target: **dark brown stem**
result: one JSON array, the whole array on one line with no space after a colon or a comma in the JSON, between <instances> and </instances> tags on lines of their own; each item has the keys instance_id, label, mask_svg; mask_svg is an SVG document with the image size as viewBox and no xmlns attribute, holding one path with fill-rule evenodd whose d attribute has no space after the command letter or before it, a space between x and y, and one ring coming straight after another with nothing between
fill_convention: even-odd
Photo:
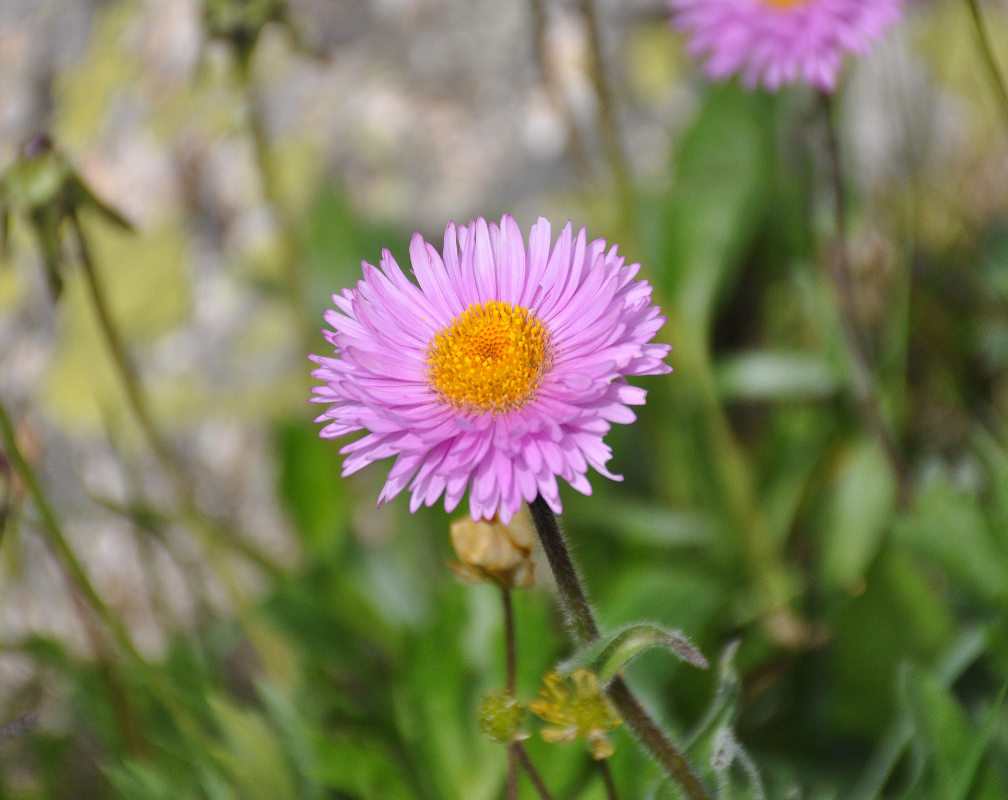
<instances>
[{"instance_id":1,"label":"dark brown stem","mask_svg":"<svg viewBox=\"0 0 1008 800\"><path fill-rule=\"evenodd\" d=\"M540 495L530 505L532 518L556 581L562 607L566 613L568 626L579 644L586 644L599 638L599 630L592 611L554 513ZM681 788L689 800L710 800L710 796L687 760L641 705L620 676L610 682L606 692L629 728L665 769L667 773Z\"/></svg>"},{"instance_id":2,"label":"dark brown stem","mask_svg":"<svg viewBox=\"0 0 1008 800\"><path fill-rule=\"evenodd\" d=\"M505 643L506 687L507 692L513 697L516 689L516 652L513 607L510 588L502 586L500 590L502 600ZM508 747L508 753L506 787L506 800L518 800L518 760L514 747Z\"/></svg>"},{"instance_id":3,"label":"dark brown stem","mask_svg":"<svg viewBox=\"0 0 1008 800\"><path fill-rule=\"evenodd\" d=\"M509 752L514 754L514 757L525 772L542 800L554 800L551 794L548 790L540 774L529 757L527 752L521 742L512 742L509 747Z\"/></svg>"},{"instance_id":4,"label":"dark brown stem","mask_svg":"<svg viewBox=\"0 0 1008 800\"><path fill-rule=\"evenodd\" d=\"M541 495L530 504L532 518L555 579L564 608L567 624L579 645L599 638L599 630L589 603L555 515Z\"/></svg>"},{"instance_id":5,"label":"dark brown stem","mask_svg":"<svg viewBox=\"0 0 1008 800\"><path fill-rule=\"evenodd\" d=\"M513 606L510 589L506 587L501 587L505 641L506 675L506 690L514 696L516 685L516 656L515 633Z\"/></svg>"},{"instance_id":6,"label":"dark brown stem","mask_svg":"<svg viewBox=\"0 0 1008 800\"><path fill-rule=\"evenodd\" d=\"M868 354L868 350L858 320L858 313L848 246L848 231L846 211L846 194L844 185L840 144L833 118L832 96L822 93L820 97L824 114L834 207L836 240L828 259L832 282L838 301L843 338L852 370L854 399L863 420L878 442L889 464L896 482L900 507L906 509L911 502L912 492L909 470L890 425L883 412L880 395Z\"/></svg>"},{"instance_id":7,"label":"dark brown stem","mask_svg":"<svg viewBox=\"0 0 1008 800\"><path fill-rule=\"evenodd\" d=\"M619 800L619 797L608 762L604 759L596 762L606 790L606 795L608 800Z\"/></svg>"}]
</instances>

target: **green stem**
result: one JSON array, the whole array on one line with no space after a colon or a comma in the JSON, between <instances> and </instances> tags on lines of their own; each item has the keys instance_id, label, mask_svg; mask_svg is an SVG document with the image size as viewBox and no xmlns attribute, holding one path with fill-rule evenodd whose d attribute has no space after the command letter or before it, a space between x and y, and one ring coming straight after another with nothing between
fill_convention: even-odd
<instances>
[{"instance_id":1,"label":"green stem","mask_svg":"<svg viewBox=\"0 0 1008 800\"><path fill-rule=\"evenodd\" d=\"M537 792L542 800L554 800L551 794L548 790L540 774L532 762L526 750L521 742L512 742L509 747L509 751L513 754L518 763L526 773Z\"/></svg>"},{"instance_id":2,"label":"green stem","mask_svg":"<svg viewBox=\"0 0 1008 800\"><path fill-rule=\"evenodd\" d=\"M1008 123L1008 88L993 51L991 40L983 15L980 9L978 0L966 0L968 5L977 35L982 57L988 72L991 78L998 96L1001 110Z\"/></svg>"},{"instance_id":3,"label":"green stem","mask_svg":"<svg viewBox=\"0 0 1008 800\"><path fill-rule=\"evenodd\" d=\"M52 508L33 471L21 453L11 421L4 406L0 402L0 440L10 460L32 499L40 516L42 525L59 562L79 594L111 632L117 643L137 663L145 663L125 628L104 602L93 586L76 554L66 538Z\"/></svg>"},{"instance_id":4,"label":"green stem","mask_svg":"<svg viewBox=\"0 0 1008 800\"><path fill-rule=\"evenodd\" d=\"M185 476L153 420L145 394L128 356L122 339L113 321L87 241L77 215L71 210L69 219L79 258L100 328L110 355L123 386L130 406L159 462L170 480L178 500L182 518L206 540L210 537L225 543L272 576L278 572L276 565L266 556L242 537L236 535L221 523L210 519L199 509L191 483Z\"/></svg>"},{"instance_id":5,"label":"green stem","mask_svg":"<svg viewBox=\"0 0 1008 800\"><path fill-rule=\"evenodd\" d=\"M305 302L304 281L301 270L294 220L287 208L281 193L280 181L255 83L249 70L242 70L241 77L246 102L248 131L252 141L255 164L262 186L264 198L274 214L278 226L279 266L281 282L301 334L301 345L305 353L311 352L314 345L311 331L313 326Z\"/></svg>"},{"instance_id":6,"label":"green stem","mask_svg":"<svg viewBox=\"0 0 1008 800\"><path fill-rule=\"evenodd\" d=\"M79 258L96 316L107 347L120 378L129 404L152 448L177 490L185 484L167 445L154 422L143 390L112 319L98 275L77 214L71 210L69 217L70 226L76 243Z\"/></svg>"},{"instance_id":7,"label":"green stem","mask_svg":"<svg viewBox=\"0 0 1008 800\"><path fill-rule=\"evenodd\" d=\"M193 747L209 747L205 734L196 726L178 700L176 693L138 651L125 627L99 595L70 544L34 471L24 457L18 445L13 425L2 402L0 402L0 443L34 503L50 546L56 554L58 562L78 594L110 632L116 643L139 671L148 687L175 719Z\"/></svg>"},{"instance_id":8,"label":"green stem","mask_svg":"<svg viewBox=\"0 0 1008 800\"><path fill-rule=\"evenodd\" d=\"M594 170L585 144L569 104L566 100L562 88L558 86L551 64L547 19L546 0L530 0L530 7L535 57L545 93L556 111L565 120L568 139L567 144L575 172L586 185L592 185L594 177Z\"/></svg>"},{"instance_id":9,"label":"green stem","mask_svg":"<svg viewBox=\"0 0 1008 800\"><path fill-rule=\"evenodd\" d=\"M619 133L618 117L613 92L608 79L595 0L578 0L579 9L586 26L590 53L589 74L597 96L600 131L619 201L622 220L628 226L634 219L634 197L632 189L631 175Z\"/></svg>"},{"instance_id":10,"label":"green stem","mask_svg":"<svg viewBox=\"0 0 1008 800\"><path fill-rule=\"evenodd\" d=\"M838 302L843 339L852 371L854 399L863 420L881 447L895 479L901 508L908 508L912 499L912 486L909 470L891 427L884 414L879 390L859 325L850 257L848 249L848 231L845 192L840 144L833 118L833 101L830 95L820 94L827 134L827 146L833 191L836 243L829 258L830 274Z\"/></svg>"},{"instance_id":11,"label":"green stem","mask_svg":"<svg viewBox=\"0 0 1008 800\"><path fill-rule=\"evenodd\" d=\"M529 504L534 524L556 580L562 607L566 613L567 623L578 644L587 644L599 638L599 629L555 515L541 496ZM616 677L608 684L607 693L629 728L665 769L667 773L679 786L689 800L710 800L710 796L687 760L641 705L621 677Z\"/></svg>"},{"instance_id":12,"label":"green stem","mask_svg":"<svg viewBox=\"0 0 1008 800\"><path fill-rule=\"evenodd\" d=\"M516 688L516 655L515 632L513 609L511 590L505 586L501 586L500 591L502 600L505 642L506 690L513 698ZM518 755L513 747L509 747L507 757L506 800L518 800Z\"/></svg>"},{"instance_id":13,"label":"green stem","mask_svg":"<svg viewBox=\"0 0 1008 800\"><path fill-rule=\"evenodd\" d=\"M2 544L4 534L7 527L7 521L11 511L13 492L13 480L10 465L0 452L0 481L3 485L3 493L0 499L0 544Z\"/></svg>"}]
</instances>

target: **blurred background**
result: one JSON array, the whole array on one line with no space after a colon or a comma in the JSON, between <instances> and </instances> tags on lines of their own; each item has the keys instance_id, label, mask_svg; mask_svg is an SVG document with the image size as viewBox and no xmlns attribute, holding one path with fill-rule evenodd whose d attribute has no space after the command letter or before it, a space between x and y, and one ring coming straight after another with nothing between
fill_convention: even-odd
<instances>
[{"instance_id":1,"label":"blurred background","mask_svg":"<svg viewBox=\"0 0 1008 800\"><path fill-rule=\"evenodd\" d=\"M330 298L389 248L403 266L413 231L439 244L446 222L513 214L525 230L540 215L618 244L656 289L675 373L639 381L650 393L637 423L610 433L620 485L593 478L594 497L564 493L564 524L605 628L647 618L684 631L718 667L704 673L653 651L631 665L627 678L726 798L1002 798L1008 795L1008 427L1008 113L982 51L969 1L916 2L869 58L850 62L830 107L804 88L773 95L706 83L658 2L601 0L1 0L0 14L0 206L5 234L0 273L0 399L6 432L0 452L0 798L500 798L506 748L480 737L475 712L481 695L504 684L499 593L454 577L447 515L438 507L410 515L404 497L377 510L382 467L341 479L339 445L317 439L307 354L328 352L319 331ZM537 588L516 593L520 696L534 698L544 674L571 652L543 574ZM556 798L603 798L584 746L527 743ZM612 769L626 797L677 798L627 733L617 729ZM984 33L1008 69L1008 3L982 2ZM838 134L846 240L839 242L830 132ZM846 293L830 277L839 246L849 253L852 281ZM712 766L712 721L729 734Z\"/></svg>"}]
</instances>

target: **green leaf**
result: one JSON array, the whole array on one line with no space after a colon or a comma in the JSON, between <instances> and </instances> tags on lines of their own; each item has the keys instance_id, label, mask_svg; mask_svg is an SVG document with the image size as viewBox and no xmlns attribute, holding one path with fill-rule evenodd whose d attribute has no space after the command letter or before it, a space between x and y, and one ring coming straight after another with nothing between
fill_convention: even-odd
<instances>
[{"instance_id":1,"label":"green leaf","mask_svg":"<svg viewBox=\"0 0 1008 800\"><path fill-rule=\"evenodd\" d=\"M956 635L957 623L946 600L921 574L918 565L902 550L887 545L874 561L865 579L865 591L845 603L835 620L833 644L826 653L825 668L832 677L826 700L833 728L839 735L878 736L885 728L897 709L893 690L893 676L901 663L910 660L931 664L942 654Z\"/></svg>"},{"instance_id":2,"label":"green leaf","mask_svg":"<svg viewBox=\"0 0 1008 800\"><path fill-rule=\"evenodd\" d=\"M771 190L771 170L767 154L773 151L768 121L770 101L729 84L707 92L695 122L682 138L674 160L675 181L668 200L660 238L664 239L661 255L665 263L664 286L676 300L691 335L706 335L717 297L732 274L768 207L766 200Z\"/></svg>"},{"instance_id":3,"label":"green leaf","mask_svg":"<svg viewBox=\"0 0 1008 800\"><path fill-rule=\"evenodd\" d=\"M622 544L631 543L659 549L667 553L670 548L695 548L713 549L718 543L718 525L713 515L703 511L665 508L623 497L616 493L604 500L608 515L603 519L587 505L572 502L570 510L565 507L565 520L572 530L597 529L592 531L596 535L611 537Z\"/></svg>"},{"instance_id":4,"label":"green leaf","mask_svg":"<svg viewBox=\"0 0 1008 800\"><path fill-rule=\"evenodd\" d=\"M311 800L322 796L321 787L312 779L316 764L316 755L312 739L315 732L303 709L297 707L291 698L286 695L278 688L261 680L256 687L258 696L263 703L263 707L271 722L279 730L285 751L293 766L299 788L297 796L300 800Z\"/></svg>"},{"instance_id":5,"label":"green leaf","mask_svg":"<svg viewBox=\"0 0 1008 800\"><path fill-rule=\"evenodd\" d=\"M999 603L1008 597L1008 555L994 540L976 497L967 492L953 488L944 478L939 477L931 482L920 496L913 515L897 523L895 532L899 540L938 567L946 571L970 593L989 602Z\"/></svg>"},{"instance_id":6,"label":"green leaf","mask_svg":"<svg viewBox=\"0 0 1008 800\"><path fill-rule=\"evenodd\" d=\"M669 650L683 660L705 670L709 665L705 658L681 632L667 629L653 623L636 623L627 626L588 645L559 667L560 674L568 674L578 669L587 669L597 675L600 682L606 684L622 671L631 661L644 651L654 647L660 647Z\"/></svg>"},{"instance_id":7,"label":"green leaf","mask_svg":"<svg viewBox=\"0 0 1008 800\"><path fill-rule=\"evenodd\" d=\"M148 800L173 800L179 797L179 787L175 785L163 774L151 765L130 761L121 764L103 766L103 772L120 797L142 797Z\"/></svg>"},{"instance_id":8,"label":"green leaf","mask_svg":"<svg viewBox=\"0 0 1008 800\"><path fill-rule=\"evenodd\" d=\"M990 493L986 504L991 524L991 531L1003 551L1008 552L1008 450L986 431L980 430L973 436L973 444L990 477Z\"/></svg>"},{"instance_id":9,"label":"green leaf","mask_svg":"<svg viewBox=\"0 0 1008 800\"><path fill-rule=\"evenodd\" d=\"M691 735L688 748L695 756L697 763L701 762L700 754L708 755L713 749L715 736L720 728L733 725L737 717L741 695L741 682L733 662L740 643L737 639L726 645L721 655L718 666L718 679L714 696L704 716Z\"/></svg>"},{"instance_id":10,"label":"green leaf","mask_svg":"<svg viewBox=\"0 0 1008 800\"><path fill-rule=\"evenodd\" d=\"M710 706L690 738L688 752L693 762L709 785L717 786L717 798L747 798L751 800L764 800L765 796L762 779L755 762L738 739L735 728L738 717L741 694L741 681L733 662L740 642L735 639L724 648L718 667L718 684Z\"/></svg>"},{"instance_id":11,"label":"green leaf","mask_svg":"<svg viewBox=\"0 0 1008 800\"><path fill-rule=\"evenodd\" d=\"M861 441L847 456L840 468L840 472L828 510L823 532L823 541L820 572L824 586L831 591L847 591L861 583L882 541L883 536L890 524L896 501L896 485L887 461L877 444L872 441Z\"/></svg>"},{"instance_id":12,"label":"green leaf","mask_svg":"<svg viewBox=\"0 0 1008 800\"><path fill-rule=\"evenodd\" d=\"M317 429L293 422L283 422L276 427L274 439L279 462L279 494L303 542L311 553L320 556L333 555L346 534L349 512L349 504L337 459L338 448L331 442L319 439Z\"/></svg>"},{"instance_id":13,"label":"green leaf","mask_svg":"<svg viewBox=\"0 0 1008 800\"><path fill-rule=\"evenodd\" d=\"M311 777L329 789L349 793L364 800L407 800L418 796L411 789L400 767L385 746L364 736L358 735L336 738L317 734L313 739L315 765Z\"/></svg>"},{"instance_id":14,"label":"green leaf","mask_svg":"<svg viewBox=\"0 0 1008 800\"><path fill-rule=\"evenodd\" d=\"M839 377L831 366L816 356L798 353L756 351L738 354L722 359L715 367L715 379L720 397L727 401L750 400L776 401L821 399L831 396L837 392L840 386Z\"/></svg>"},{"instance_id":15,"label":"green leaf","mask_svg":"<svg viewBox=\"0 0 1008 800\"><path fill-rule=\"evenodd\" d=\"M958 769L954 771L951 779L952 787L948 796L948 800L968 800L970 791L979 774L983 755L992 740L997 729L1002 720L1002 709L1008 689L1008 684L1004 685L987 716L982 727L975 735Z\"/></svg>"},{"instance_id":16,"label":"green leaf","mask_svg":"<svg viewBox=\"0 0 1008 800\"><path fill-rule=\"evenodd\" d=\"M239 790L242 797L251 800L271 800L275 798L299 796L296 781L290 764L277 740L276 732L260 715L250 710L241 709L223 698L211 698L210 702L217 722L223 733L224 742L210 753L216 763L229 777L234 787Z\"/></svg>"},{"instance_id":17,"label":"green leaf","mask_svg":"<svg viewBox=\"0 0 1008 800\"><path fill-rule=\"evenodd\" d=\"M914 735L914 724L906 709L879 739L880 743L864 772L848 794L843 796L848 800L874 800L880 796L889 778ZM987 648L987 636L983 629L971 628L958 635L935 667L934 674L942 686L951 686L961 675Z\"/></svg>"},{"instance_id":18,"label":"green leaf","mask_svg":"<svg viewBox=\"0 0 1008 800\"><path fill-rule=\"evenodd\" d=\"M909 664L901 671L900 680L904 704L913 720L917 744L924 746L932 768L936 788L935 797L948 798L954 770L969 750L970 728L966 716L947 690L926 670L915 664Z\"/></svg>"}]
</instances>

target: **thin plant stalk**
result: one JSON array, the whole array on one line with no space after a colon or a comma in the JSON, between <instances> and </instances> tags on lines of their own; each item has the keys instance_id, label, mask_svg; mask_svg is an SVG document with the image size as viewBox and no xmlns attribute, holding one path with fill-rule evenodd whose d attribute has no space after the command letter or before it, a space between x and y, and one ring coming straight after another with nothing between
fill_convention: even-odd
<instances>
[{"instance_id":1,"label":"thin plant stalk","mask_svg":"<svg viewBox=\"0 0 1008 800\"><path fill-rule=\"evenodd\" d=\"M255 164L261 184L264 198L271 209L277 223L279 252L278 263L282 285L299 330L301 345L305 353L312 351L314 344L311 332L313 327L305 301L304 283L299 256L295 222L282 196L279 171L270 141L265 120L265 114L250 68L239 71L245 98L247 126L252 143Z\"/></svg>"},{"instance_id":2,"label":"thin plant stalk","mask_svg":"<svg viewBox=\"0 0 1008 800\"><path fill-rule=\"evenodd\" d=\"M233 535L224 525L207 517L198 507L192 486L182 472L153 419L146 396L127 354L121 337L114 323L78 216L71 211L69 219L79 259L98 322L108 350L125 391L130 406L159 462L170 480L178 499L182 518L199 532L223 542L269 574L276 575L277 567L270 559L242 537Z\"/></svg>"},{"instance_id":3,"label":"thin plant stalk","mask_svg":"<svg viewBox=\"0 0 1008 800\"><path fill-rule=\"evenodd\" d=\"M554 800L552 795L549 791L544 782L541 775L536 768L530 758L527 751L521 742L512 742L508 749L515 754L515 758L530 780L542 800Z\"/></svg>"},{"instance_id":4,"label":"thin plant stalk","mask_svg":"<svg viewBox=\"0 0 1008 800\"><path fill-rule=\"evenodd\" d=\"M889 465L896 483L901 508L908 508L912 498L909 470L891 427L884 414L878 385L874 375L862 333L859 326L848 243L848 230L846 210L846 194L844 185L840 144L833 117L833 103L830 95L820 94L827 135L827 146L833 192L836 243L829 257L830 277L838 302L843 339L852 370L854 399L863 420L878 442Z\"/></svg>"},{"instance_id":5,"label":"thin plant stalk","mask_svg":"<svg viewBox=\"0 0 1008 800\"><path fill-rule=\"evenodd\" d=\"M610 767L607 760L603 759L596 762L597 766L602 778L605 787L607 800L619 800L619 796L615 784Z\"/></svg>"},{"instance_id":6,"label":"thin plant stalk","mask_svg":"<svg viewBox=\"0 0 1008 800\"><path fill-rule=\"evenodd\" d=\"M994 54L990 34L980 7L978 0L966 0L976 32L982 58L993 83L998 96L1000 108L1005 117L1005 121L1008 122L1008 86Z\"/></svg>"},{"instance_id":7,"label":"thin plant stalk","mask_svg":"<svg viewBox=\"0 0 1008 800\"><path fill-rule=\"evenodd\" d=\"M562 606L566 614L568 625L578 644L586 644L599 638L599 630L593 613L555 515L541 495L529 504L534 524L556 581ZM621 677L615 677L605 691L630 729L644 746L659 762L689 800L711 800L710 795L684 756L639 702Z\"/></svg>"},{"instance_id":8,"label":"thin plant stalk","mask_svg":"<svg viewBox=\"0 0 1008 800\"><path fill-rule=\"evenodd\" d=\"M134 660L140 663L145 662L125 628L117 617L112 612L95 589L74 550L70 545L44 492L33 471L24 457L17 443L13 425L1 401L0 404L0 441L16 472L32 498L39 514L41 523L59 563L78 593L112 634L118 645Z\"/></svg>"},{"instance_id":9,"label":"thin plant stalk","mask_svg":"<svg viewBox=\"0 0 1008 800\"><path fill-rule=\"evenodd\" d=\"M507 800L516 800L518 795L517 770L519 766L524 770L535 788L543 800L554 800L520 740L509 743L506 794ZM505 680L506 691L513 696L516 691L516 650L513 606L510 588L501 586L504 627L506 675Z\"/></svg>"},{"instance_id":10,"label":"thin plant stalk","mask_svg":"<svg viewBox=\"0 0 1008 800\"><path fill-rule=\"evenodd\" d=\"M606 67L596 6L594 0L578 0L578 6L586 27L590 54L589 73L598 101L598 118L601 136L620 205L620 209L624 224L631 223L634 218L634 198L631 181L631 173L621 141L616 106Z\"/></svg>"},{"instance_id":11,"label":"thin plant stalk","mask_svg":"<svg viewBox=\"0 0 1008 800\"><path fill-rule=\"evenodd\" d=\"M71 599L86 635L90 641L99 678L104 687L112 714L120 730L125 748L128 754L135 757L149 753L149 743L138 727L138 719L131 706L129 693L126 689L113 658L113 650L108 641L106 632L97 620L93 610L87 605L71 582ZM50 552L55 555L50 545ZM64 573L70 581L65 569Z\"/></svg>"},{"instance_id":12,"label":"thin plant stalk","mask_svg":"<svg viewBox=\"0 0 1008 800\"><path fill-rule=\"evenodd\" d=\"M549 54L548 30L546 4L546 0L529 0L535 56L545 93L556 111L565 121L568 139L567 144L574 169L584 183L591 184L594 178L594 171L588 151L569 104L565 99L562 88L558 86Z\"/></svg>"},{"instance_id":13,"label":"thin plant stalk","mask_svg":"<svg viewBox=\"0 0 1008 800\"><path fill-rule=\"evenodd\" d=\"M57 561L81 600L87 605L110 633L116 644L143 676L146 684L166 709L170 712L189 742L198 748L209 747L207 738L179 702L175 693L157 670L152 667L137 649L127 629L101 597L90 580L80 560L64 533L61 525L34 471L24 457L18 445L13 425L4 405L0 401L0 443L33 502L40 517L41 526L47 537L47 542L57 556Z\"/></svg>"},{"instance_id":14,"label":"thin plant stalk","mask_svg":"<svg viewBox=\"0 0 1008 800\"><path fill-rule=\"evenodd\" d=\"M185 484L169 448L153 420L145 394L126 352L123 342L113 321L79 219L74 211L69 216L70 227L74 237L78 256L98 322L108 350L121 380L129 405L156 455L177 489Z\"/></svg>"},{"instance_id":15,"label":"thin plant stalk","mask_svg":"<svg viewBox=\"0 0 1008 800\"><path fill-rule=\"evenodd\" d=\"M500 590L502 600L505 643L505 658L506 672L505 687L509 695L514 696L516 689L516 649L513 607L510 588L501 585ZM518 756L516 750L509 745L507 756L506 800L518 800Z\"/></svg>"},{"instance_id":16,"label":"thin plant stalk","mask_svg":"<svg viewBox=\"0 0 1008 800\"><path fill-rule=\"evenodd\" d=\"M711 455L711 470L726 526L736 533L744 573L741 577L746 590L749 619L758 621L771 639L788 647L803 646L807 639L808 627L791 606L796 590L796 584L781 554L777 537L771 532L762 507L751 467L745 451L730 423L716 385L709 348L694 334L695 328L684 320L682 311L673 304L663 309L668 318L664 329L667 340L683 343L675 350L677 374L688 375L691 388L688 397L691 404L688 413L696 420L697 432L704 442L703 451Z\"/></svg>"}]
</instances>

